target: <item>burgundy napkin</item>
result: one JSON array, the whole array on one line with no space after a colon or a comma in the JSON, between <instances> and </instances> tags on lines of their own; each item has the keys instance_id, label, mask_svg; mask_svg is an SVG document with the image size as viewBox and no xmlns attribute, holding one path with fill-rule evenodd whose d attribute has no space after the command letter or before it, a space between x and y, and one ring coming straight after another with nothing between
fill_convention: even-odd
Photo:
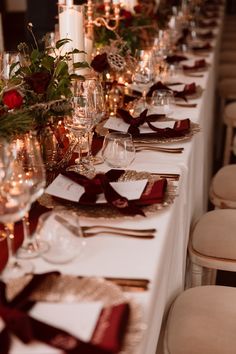
<instances>
[{"instance_id":1,"label":"burgundy napkin","mask_svg":"<svg viewBox=\"0 0 236 354\"><path fill-rule=\"evenodd\" d=\"M204 39L213 39L215 37L212 31L209 31L205 33L199 33L198 36L199 38Z\"/></svg>"},{"instance_id":2,"label":"burgundy napkin","mask_svg":"<svg viewBox=\"0 0 236 354\"><path fill-rule=\"evenodd\" d=\"M122 196L114 190L110 183L118 180L120 176L124 173L124 170L111 169L111 170L104 174L101 173L96 175L94 178L90 179L84 176L71 171L62 173L65 176L84 187L85 191L80 198L78 202L83 205L91 205L95 204L98 196L98 194L104 193L105 198L108 204L117 209L121 213L125 215L140 215L145 216L144 212L139 208L137 207L126 198Z\"/></svg>"},{"instance_id":3,"label":"burgundy napkin","mask_svg":"<svg viewBox=\"0 0 236 354\"><path fill-rule=\"evenodd\" d=\"M161 203L163 202L167 186L167 180L165 179L161 179L151 183L149 183L145 189L141 197L137 203L144 206L144 205L148 205L156 203Z\"/></svg>"},{"instance_id":4,"label":"burgundy napkin","mask_svg":"<svg viewBox=\"0 0 236 354\"><path fill-rule=\"evenodd\" d=\"M128 134L129 132L132 136L136 136L140 134L139 127L145 123L146 122L153 122L158 120L161 118L165 117L165 115L161 114L155 114L147 115L148 109L145 109L139 116L135 117L134 117L127 111L123 109L118 109L117 112L118 116L122 118L124 121L126 123L130 125L128 129Z\"/></svg>"},{"instance_id":5,"label":"burgundy napkin","mask_svg":"<svg viewBox=\"0 0 236 354\"><path fill-rule=\"evenodd\" d=\"M214 27L218 26L218 23L215 21L214 20L210 21L204 20L200 20L199 22L199 26L202 28Z\"/></svg>"},{"instance_id":6,"label":"burgundy napkin","mask_svg":"<svg viewBox=\"0 0 236 354\"><path fill-rule=\"evenodd\" d=\"M116 306L104 308L101 313L96 327L92 336L91 343L100 348L107 351L112 353L116 353L120 351L122 343L123 338L126 330L129 316L130 309L128 304L124 303Z\"/></svg>"},{"instance_id":7,"label":"burgundy napkin","mask_svg":"<svg viewBox=\"0 0 236 354\"><path fill-rule=\"evenodd\" d=\"M1 354L7 354L10 352L11 342L11 334L13 334L24 343L30 343L36 341L42 342L59 349L68 354L113 354L118 352L121 348L128 321L129 313L129 304L125 303L112 307L104 309L101 313L91 342L89 343L82 341L65 331L32 318L27 312L33 307L35 303L29 300L30 294L42 284L47 276L52 275L61 276L58 272L33 275L32 279L20 293L11 301L6 300L6 284L0 281L0 316L5 324L5 328L0 332Z\"/></svg>"},{"instance_id":8,"label":"burgundy napkin","mask_svg":"<svg viewBox=\"0 0 236 354\"><path fill-rule=\"evenodd\" d=\"M176 98L180 98L185 100L186 102L187 100L186 96L190 96L195 94L197 90L196 84L194 83L190 83L185 85L183 90L181 91L174 91L174 97Z\"/></svg>"},{"instance_id":9,"label":"burgundy napkin","mask_svg":"<svg viewBox=\"0 0 236 354\"><path fill-rule=\"evenodd\" d=\"M176 63L189 59L185 56L179 55L171 55L167 56L165 60L168 64Z\"/></svg>"},{"instance_id":10,"label":"burgundy napkin","mask_svg":"<svg viewBox=\"0 0 236 354\"><path fill-rule=\"evenodd\" d=\"M183 100L187 101L186 95L187 96L192 95L196 93L196 85L195 83L187 84L185 85L183 90L181 91L179 91L173 90L159 81L160 82L158 82L151 86L147 94L148 97L151 97L154 91L159 90L165 90L172 91L174 95L174 97L183 99Z\"/></svg>"},{"instance_id":11,"label":"burgundy napkin","mask_svg":"<svg viewBox=\"0 0 236 354\"><path fill-rule=\"evenodd\" d=\"M190 48L194 51L209 50L213 49L212 48L211 44L209 43L207 43L201 46L193 46Z\"/></svg>"},{"instance_id":12,"label":"burgundy napkin","mask_svg":"<svg viewBox=\"0 0 236 354\"><path fill-rule=\"evenodd\" d=\"M195 60L194 64L192 65L184 65L182 66L184 70L191 70L205 68L207 63L206 63L205 59L201 59L199 60Z\"/></svg>"},{"instance_id":13,"label":"burgundy napkin","mask_svg":"<svg viewBox=\"0 0 236 354\"><path fill-rule=\"evenodd\" d=\"M147 110L143 111L138 118L133 118L131 114L123 109L119 109L118 112L119 115L126 123L130 124L128 131L133 137L144 137L161 138L165 138L176 137L184 135L189 131L190 127L190 119L181 120L176 122L175 123L173 128L157 128L151 123L156 121L161 117L158 115L147 115ZM140 133L139 127L146 122L149 127L153 132L147 133ZM186 92L190 95L190 91L194 89L192 86L186 85L185 89L179 93L182 94L182 92Z\"/></svg>"},{"instance_id":14,"label":"burgundy napkin","mask_svg":"<svg viewBox=\"0 0 236 354\"><path fill-rule=\"evenodd\" d=\"M163 182L158 181L154 188L150 188L148 183L144 192L139 200L130 200L118 194L111 185L110 182L117 181L120 176L124 173L124 170L112 169L105 174L97 174L91 181L86 177L73 172L65 172L64 175L80 185L84 186L86 192L80 197L79 203L83 205L92 205L96 202L97 194L104 193L106 199L108 204L115 208L121 213L125 215L140 215L145 216L144 212L142 211L141 206L154 204L162 201L164 197L165 192L165 188L167 181ZM162 186L162 183L166 184Z\"/></svg>"}]
</instances>

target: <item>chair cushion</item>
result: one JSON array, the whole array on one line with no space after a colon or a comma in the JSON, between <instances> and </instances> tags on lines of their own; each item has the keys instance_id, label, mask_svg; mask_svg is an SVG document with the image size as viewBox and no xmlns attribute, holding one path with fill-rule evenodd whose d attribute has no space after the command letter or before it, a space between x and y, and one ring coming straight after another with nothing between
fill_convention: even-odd
<instances>
[{"instance_id":1,"label":"chair cushion","mask_svg":"<svg viewBox=\"0 0 236 354\"><path fill-rule=\"evenodd\" d=\"M167 323L165 337L165 342L168 354L235 354L236 350L236 304L235 300L236 296L236 288L217 286L202 286L189 289L182 293L175 301L170 311Z\"/></svg>"},{"instance_id":2,"label":"chair cushion","mask_svg":"<svg viewBox=\"0 0 236 354\"><path fill-rule=\"evenodd\" d=\"M220 96L225 98L228 99L232 98L236 98L236 79L232 79L234 78L230 79L225 79L219 82L221 83L218 84L218 88Z\"/></svg>"},{"instance_id":3,"label":"chair cushion","mask_svg":"<svg viewBox=\"0 0 236 354\"><path fill-rule=\"evenodd\" d=\"M224 110L224 122L227 124L236 125L236 102L234 102L227 105Z\"/></svg>"},{"instance_id":4,"label":"chair cushion","mask_svg":"<svg viewBox=\"0 0 236 354\"><path fill-rule=\"evenodd\" d=\"M216 197L226 200L236 202L236 164L230 164L232 165L227 165L221 168L215 175L212 180L211 186L212 190L212 191Z\"/></svg>"},{"instance_id":5,"label":"chair cushion","mask_svg":"<svg viewBox=\"0 0 236 354\"><path fill-rule=\"evenodd\" d=\"M196 225L192 234L191 240L193 249L202 255L217 258L221 258L233 260L236 260L236 210L232 209L220 209L218 210L214 210L207 213L202 216Z\"/></svg>"}]
</instances>

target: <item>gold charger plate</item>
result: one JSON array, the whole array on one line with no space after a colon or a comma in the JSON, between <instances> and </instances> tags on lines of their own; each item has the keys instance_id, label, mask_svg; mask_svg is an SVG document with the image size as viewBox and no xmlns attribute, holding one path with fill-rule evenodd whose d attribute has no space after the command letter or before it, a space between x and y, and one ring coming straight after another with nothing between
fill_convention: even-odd
<instances>
[{"instance_id":1,"label":"gold charger plate","mask_svg":"<svg viewBox=\"0 0 236 354\"><path fill-rule=\"evenodd\" d=\"M113 306L124 303L129 303L130 307L130 314L122 349L118 354L135 354L135 349L141 340L146 327L145 323L143 321L143 312L141 306L132 298L126 294L116 285L102 278L94 277L78 277L67 275L59 275L52 274L45 276L45 281L31 294L30 299L34 301L41 301L57 303L66 302L76 302L103 301L104 307ZM7 298L10 299L14 298L20 290L24 288L28 282L32 279L32 275L27 275L23 277L9 281L7 285Z\"/></svg>"},{"instance_id":2,"label":"gold charger plate","mask_svg":"<svg viewBox=\"0 0 236 354\"><path fill-rule=\"evenodd\" d=\"M80 204L61 199L61 200L53 198L53 197L45 193L38 201L42 205L48 208L63 207L76 213L80 216L91 218L103 218L107 219L128 218L135 218L133 216L129 216L121 214L117 209L113 208L108 204L97 204L90 206L78 205ZM151 215L164 208L172 204L177 195L178 179L173 179L171 175L166 176L168 183L163 203L158 203L146 206L142 208L146 216ZM119 179L118 181L133 181L145 179L148 179L149 183L151 183L161 178L165 178L164 174L153 174L146 172L139 172L132 170L127 170ZM136 217L143 217L137 215Z\"/></svg>"}]
</instances>

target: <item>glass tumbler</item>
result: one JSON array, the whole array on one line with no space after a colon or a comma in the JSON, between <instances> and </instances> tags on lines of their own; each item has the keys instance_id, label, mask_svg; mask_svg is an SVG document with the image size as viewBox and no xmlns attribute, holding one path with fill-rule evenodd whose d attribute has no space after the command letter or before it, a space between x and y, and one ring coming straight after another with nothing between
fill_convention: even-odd
<instances>
[{"instance_id":1,"label":"glass tumbler","mask_svg":"<svg viewBox=\"0 0 236 354\"><path fill-rule=\"evenodd\" d=\"M104 160L109 166L117 168L125 168L129 166L133 161L135 157L135 148L132 140L132 136L128 133L120 132L113 132L109 133L105 136L102 151L102 153Z\"/></svg>"}]
</instances>

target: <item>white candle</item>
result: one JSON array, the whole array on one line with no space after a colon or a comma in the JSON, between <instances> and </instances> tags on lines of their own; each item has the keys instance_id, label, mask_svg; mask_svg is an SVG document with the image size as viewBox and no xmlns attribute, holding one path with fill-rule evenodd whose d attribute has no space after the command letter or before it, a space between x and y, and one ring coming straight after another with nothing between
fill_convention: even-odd
<instances>
[{"instance_id":1,"label":"white candle","mask_svg":"<svg viewBox=\"0 0 236 354\"><path fill-rule=\"evenodd\" d=\"M124 0L124 7L127 11L134 12L134 8L137 4L137 0Z\"/></svg>"},{"instance_id":2,"label":"white candle","mask_svg":"<svg viewBox=\"0 0 236 354\"><path fill-rule=\"evenodd\" d=\"M73 0L66 0L66 4L68 7L72 7L73 5Z\"/></svg>"},{"instance_id":3,"label":"white candle","mask_svg":"<svg viewBox=\"0 0 236 354\"><path fill-rule=\"evenodd\" d=\"M74 48L84 51L84 30L83 11L77 11L76 6L72 7L66 7L64 11L59 14L59 29L60 39L67 38L72 40L64 46L63 49L64 52L73 50ZM74 61L80 61L84 60L84 54L77 54L74 59Z\"/></svg>"},{"instance_id":4,"label":"white candle","mask_svg":"<svg viewBox=\"0 0 236 354\"><path fill-rule=\"evenodd\" d=\"M91 38L87 37L85 37L85 50L86 54L85 59L89 64L91 62L93 49L93 40Z\"/></svg>"}]
</instances>

